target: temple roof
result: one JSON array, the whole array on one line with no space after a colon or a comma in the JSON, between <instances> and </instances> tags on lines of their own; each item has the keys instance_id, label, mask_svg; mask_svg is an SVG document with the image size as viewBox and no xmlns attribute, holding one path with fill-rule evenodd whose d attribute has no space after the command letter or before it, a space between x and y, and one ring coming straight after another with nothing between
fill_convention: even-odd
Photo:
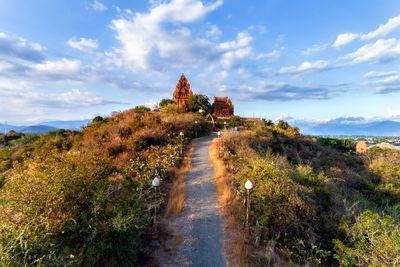
<instances>
[{"instance_id":1,"label":"temple roof","mask_svg":"<svg viewBox=\"0 0 400 267\"><path fill-rule=\"evenodd\" d=\"M215 97L214 95L214 102L226 102L230 99L227 97Z\"/></svg>"}]
</instances>

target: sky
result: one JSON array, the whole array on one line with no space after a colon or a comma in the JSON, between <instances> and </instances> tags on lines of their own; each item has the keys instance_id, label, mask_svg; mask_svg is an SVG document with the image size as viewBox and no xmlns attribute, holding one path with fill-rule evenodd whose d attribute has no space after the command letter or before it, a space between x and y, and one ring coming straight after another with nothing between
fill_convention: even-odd
<instances>
[{"instance_id":1,"label":"sky","mask_svg":"<svg viewBox=\"0 0 400 267\"><path fill-rule=\"evenodd\" d=\"M182 72L187 78L195 94L205 94L212 100L214 96L227 96L232 99L237 116L309 121L325 121L337 118L361 118L365 120L400 120L400 0L325 0L254 0L250 1L234 0L122 0L118 1L104 0L0 0L0 122L17 125L33 124L54 120L81 120L125 110L142 104L150 106L164 98L170 98Z\"/></svg>"}]
</instances>

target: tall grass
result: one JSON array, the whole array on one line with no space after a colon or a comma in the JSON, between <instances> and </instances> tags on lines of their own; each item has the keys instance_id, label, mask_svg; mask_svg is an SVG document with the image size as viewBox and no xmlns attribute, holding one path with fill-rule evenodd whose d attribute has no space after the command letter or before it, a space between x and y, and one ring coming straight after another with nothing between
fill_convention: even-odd
<instances>
[{"instance_id":1,"label":"tall grass","mask_svg":"<svg viewBox=\"0 0 400 267\"><path fill-rule=\"evenodd\" d=\"M224 250L230 267L231 266L247 266L248 251L244 244L244 235L241 219L244 209L234 191L234 187L232 187L233 179L227 171L225 166L225 162L220 158L221 146L221 139L218 138L213 140L209 150L209 154L210 160L214 166L215 174L214 178L218 195L218 203L224 217L226 226L224 230Z\"/></svg>"},{"instance_id":2,"label":"tall grass","mask_svg":"<svg viewBox=\"0 0 400 267\"><path fill-rule=\"evenodd\" d=\"M183 160L179 168L175 169L171 171L171 175L173 178L172 186L169 192L168 200L166 209L164 214L167 218L171 216L176 217L183 211L184 207L184 201L187 196L187 192L184 183L187 178L187 173L192 170L191 162L191 158L196 145L194 140L190 145L187 151L184 156Z\"/></svg>"}]
</instances>

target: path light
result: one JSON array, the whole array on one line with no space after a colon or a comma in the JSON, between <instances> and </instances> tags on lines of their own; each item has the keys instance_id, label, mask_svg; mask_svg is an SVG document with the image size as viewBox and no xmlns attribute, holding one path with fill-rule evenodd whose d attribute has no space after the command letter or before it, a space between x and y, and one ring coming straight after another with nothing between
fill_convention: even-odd
<instances>
[{"instance_id":1,"label":"path light","mask_svg":"<svg viewBox=\"0 0 400 267\"><path fill-rule=\"evenodd\" d=\"M220 135L221 137L221 132L219 130L217 134L219 139Z\"/></svg>"},{"instance_id":2,"label":"path light","mask_svg":"<svg viewBox=\"0 0 400 267\"><path fill-rule=\"evenodd\" d=\"M183 153L183 143L184 133L182 132L180 132L179 136L180 134L180 154L182 157Z\"/></svg>"},{"instance_id":3,"label":"path light","mask_svg":"<svg viewBox=\"0 0 400 267\"><path fill-rule=\"evenodd\" d=\"M160 182L158 178L157 177L153 179L152 184L153 187L158 187L160 184Z\"/></svg>"},{"instance_id":4,"label":"path light","mask_svg":"<svg viewBox=\"0 0 400 267\"><path fill-rule=\"evenodd\" d=\"M154 197L155 201L154 208L154 221L153 226L154 226L152 238L151 246L160 246L158 231L157 226L157 187L161 186L160 185L160 180L156 177L155 177L152 182L152 185L154 189Z\"/></svg>"},{"instance_id":5,"label":"path light","mask_svg":"<svg viewBox=\"0 0 400 267\"><path fill-rule=\"evenodd\" d=\"M224 121L224 128L226 131L226 126L227 122L225 121Z\"/></svg>"},{"instance_id":6,"label":"path light","mask_svg":"<svg viewBox=\"0 0 400 267\"><path fill-rule=\"evenodd\" d=\"M195 124L195 136L197 139L197 126L198 122L196 119Z\"/></svg>"},{"instance_id":7,"label":"path light","mask_svg":"<svg viewBox=\"0 0 400 267\"><path fill-rule=\"evenodd\" d=\"M250 200L250 191L253 187L252 181L248 180L247 181L245 184L245 188L247 189L247 207L246 218L245 241L248 245L249 241L249 218Z\"/></svg>"}]
</instances>

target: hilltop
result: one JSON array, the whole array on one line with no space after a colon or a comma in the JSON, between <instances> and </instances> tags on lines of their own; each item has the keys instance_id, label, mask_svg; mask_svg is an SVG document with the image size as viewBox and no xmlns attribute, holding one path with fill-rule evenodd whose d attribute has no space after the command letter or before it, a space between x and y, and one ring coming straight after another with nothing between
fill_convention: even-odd
<instances>
[{"instance_id":1,"label":"hilltop","mask_svg":"<svg viewBox=\"0 0 400 267\"><path fill-rule=\"evenodd\" d=\"M210 134L212 124L199 112L180 113L173 102L158 111L150 111L142 106L104 118L96 117L79 131L56 130L39 135L27 135L11 141L0 152L0 263L6 265L74 265L131 266L146 262L151 252L148 247L155 208L164 211L171 186L163 186L158 198L154 198L151 182L157 176L163 184L173 183L183 158L180 153L181 141L183 150L193 137ZM298 264L342 265L346 266L380 264L391 264L400 258L399 229L400 174L398 167L400 163L400 151L375 148L362 155L354 153L352 144L329 138L318 139L300 134L298 129L283 121L275 124L270 121L249 122L233 116L230 120L218 120L216 126L223 131L210 148L211 158L215 165L217 176L215 180L221 206L227 226L225 233L227 257L233 262L255 266ZM255 185L251 192L250 245L243 242L246 191L243 186L248 179ZM376 227L380 229L375 235L374 245L368 245L370 230ZM180 131L185 135L181 140ZM178 186L175 190L185 190Z\"/></svg>"},{"instance_id":2,"label":"hilltop","mask_svg":"<svg viewBox=\"0 0 400 267\"><path fill-rule=\"evenodd\" d=\"M115 114L107 118L97 117L80 131L69 131L61 130L45 133L25 142L13 143L0 151L0 265L76 265L130 266L143 260L146 256L147 232L152 223L152 208L164 204L163 196L156 201L152 198L151 181L157 176L163 184L173 179L173 170L181 163L180 146L181 138L179 133L184 132L183 147L196 134L201 135L209 133L209 124L198 114L167 114L159 112L152 112L138 108Z\"/></svg>"}]
</instances>

